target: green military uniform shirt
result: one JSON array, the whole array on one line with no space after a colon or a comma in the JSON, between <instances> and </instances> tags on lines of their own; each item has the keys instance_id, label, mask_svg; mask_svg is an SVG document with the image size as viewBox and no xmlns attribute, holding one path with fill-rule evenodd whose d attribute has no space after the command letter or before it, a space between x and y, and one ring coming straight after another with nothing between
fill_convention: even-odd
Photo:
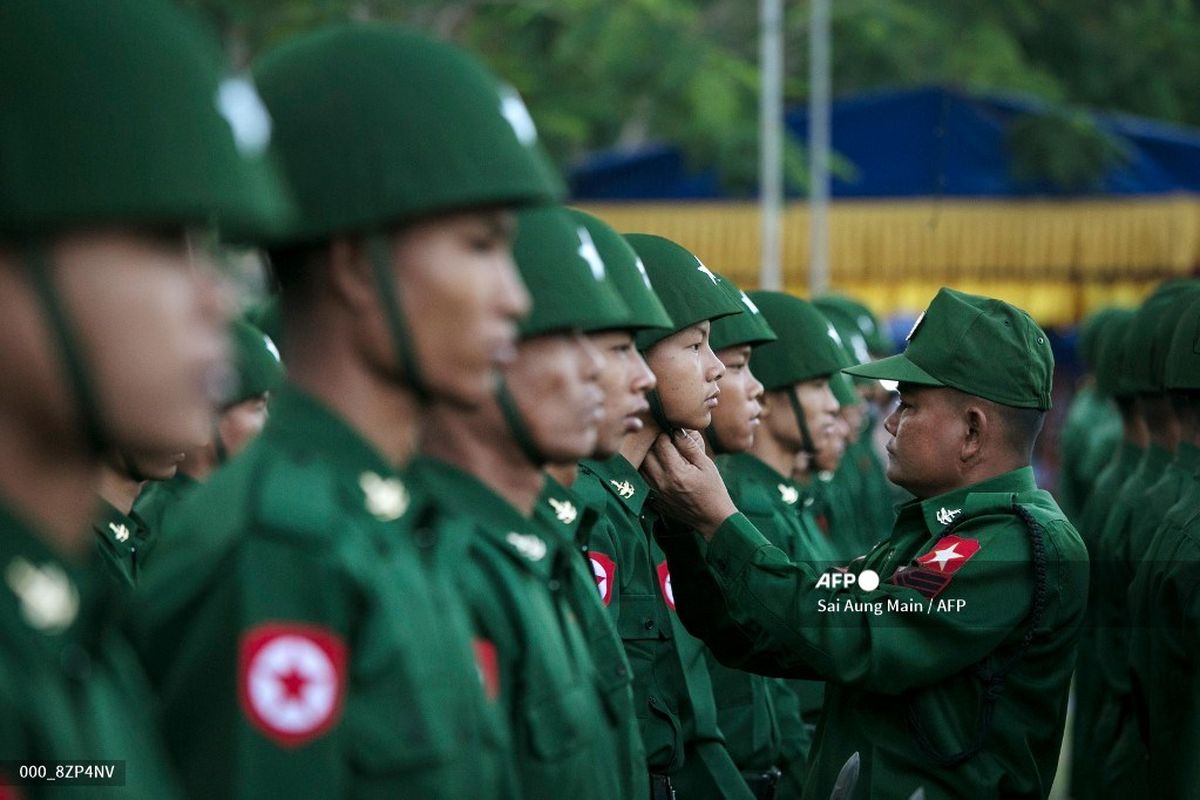
<instances>
[{"instance_id":1,"label":"green military uniform shirt","mask_svg":"<svg viewBox=\"0 0 1200 800\"><path fill-rule=\"evenodd\" d=\"M144 521L136 511L124 514L105 500L100 499L100 509L92 525L96 538L97 549L108 572L121 586L132 587L136 585L141 574L143 551L148 549L153 539L152 533Z\"/></svg>"},{"instance_id":2,"label":"green military uniform shirt","mask_svg":"<svg viewBox=\"0 0 1200 800\"><path fill-rule=\"evenodd\" d=\"M1119 445L1121 437L1121 420L1113 403L1106 397L1097 392L1094 385L1086 385L1076 393L1067 411L1059 436L1061 465L1056 497L1063 510L1076 525L1080 525L1093 485Z\"/></svg>"},{"instance_id":3,"label":"green military uniform shirt","mask_svg":"<svg viewBox=\"0 0 1200 800\"><path fill-rule=\"evenodd\" d=\"M474 476L448 463L422 456L413 463L409 473L446 515L458 514L468 523L458 535L466 537L462 558L454 573L458 586L468 604L477 633L476 646L489 654L484 666L485 685L500 704L512 730L513 750L521 797L606 798L605 783L612 778L612 765L604 762L595 732L604 715L598 680L586 638L566 593L567 572L575 549L542 533L540 525L529 519Z\"/></svg>"},{"instance_id":4,"label":"green military uniform shirt","mask_svg":"<svg viewBox=\"0 0 1200 800\"><path fill-rule=\"evenodd\" d=\"M296 387L283 388L261 437L203 486L191 493L172 516L142 589L154 600L139 607L136 645L161 698L166 739L190 795L197 797L315 797L496 798L505 789L504 732L483 694L464 603L450 585L444 558L454 558L453 548L437 541L434 508L405 484L374 448L329 409Z\"/></svg>"},{"instance_id":5,"label":"green military uniform shirt","mask_svg":"<svg viewBox=\"0 0 1200 800\"><path fill-rule=\"evenodd\" d=\"M674 612L674 595L665 557L645 528L653 516L644 506L650 490L641 476L624 457L617 455L605 461L583 461L573 490L587 503L604 510L589 539L589 556L597 573L599 595L615 622L634 674L634 699L650 772L669 774L680 797L751 797L750 793L729 754L718 721L703 645L683 628Z\"/></svg>"},{"instance_id":6,"label":"green military uniform shirt","mask_svg":"<svg viewBox=\"0 0 1200 800\"><path fill-rule=\"evenodd\" d=\"M849 445L834 475L833 481L835 485L847 487L851 509L857 521L857 536L852 540L860 546L857 555L863 553L890 534L894 520L893 485L887 480L885 467L873 449L871 442L876 421L872 416L868 425L857 440Z\"/></svg>"},{"instance_id":7,"label":"green military uniform shirt","mask_svg":"<svg viewBox=\"0 0 1200 800\"><path fill-rule=\"evenodd\" d=\"M174 509L187 494L200 485L198 481L178 470L173 477L165 481L155 481L147 484L135 502L134 509L150 534L150 538L139 551L139 562L144 567L158 540L156 535L163 530L168 513Z\"/></svg>"},{"instance_id":8,"label":"green military uniform shirt","mask_svg":"<svg viewBox=\"0 0 1200 800\"><path fill-rule=\"evenodd\" d=\"M605 748L601 761L611 766L607 779L605 796L617 800L648 797L645 750L642 742L632 691L632 671L613 621L605 610L597 587L605 576L603 564L594 564L588 554L588 542L591 528L597 523L599 512L553 478L548 476L536 504L534 516L566 552L574 551L576 557L568 558L562 578L565 593L587 636L605 712L594 732L598 746Z\"/></svg>"},{"instance_id":9,"label":"green military uniform shirt","mask_svg":"<svg viewBox=\"0 0 1200 800\"><path fill-rule=\"evenodd\" d=\"M130 647L115 629L113 611L120 591L94 558L86 568L69 563L52 551L24 521L0 506L0 758L32 762L111 759L126 761L124 786L21 785L13 796L5 784L19 779L19 774L0 774L0 796L39 798L61 797L170 799L179 795L151 717L150 689ZM0 772L9 773L14 768L5 765Z\"/></svg>"},{"instance_id":10,"label":"green military uniform shirt","mask_svg":"<svg viewBox=\"0 0 1200 800\"><path fill-rule=\"evenodd\" d=\"M737 513L724 523L707 546L693 533L660 536L670 558L684 620L727 662L769 673L827 679L825 706L810 759L806 797L828 797L843 766L855 752L861 756L861 772L853 798L907 797L921 787L927 797L1044 797L1049 791L1061 742L1075 645L1086 599L1086 554L1079 537L1047 492L1036 489L1031 468L1022 468L952 492L902 506L891 537L849 567L860 578L871 569L881 581L874 590L818 586L819 573L807 564L792 562ZM1020 652L1037 586L1030 532L1013 510L1015 502L1041 526L1045 571L1042 616L1027 650L1016 661L997 698L980 751L952 770L934 761L970 749L979 726L986 681Z\"/></svg>"},{"instance_id":11,"label":"green military uniform shirt","mask_svg":"<svg viewBox=\"0 0 1200 800\"><path fill-rule=\"evenodd\" d=\"M1146 796L1174 800L1194 797L1200 786L1200 764L1194 756L1200 749L1200 604L1200 462L1200 452L1189 445L1181 445L1192 450L1195 468L1181 490L1178 501L1168 510L1138 566L1130 591L1131 635L1130 647L1131 693L1140 739L1148 755L1148 788L1142 790Z\"/></svg>"}]
</instances>

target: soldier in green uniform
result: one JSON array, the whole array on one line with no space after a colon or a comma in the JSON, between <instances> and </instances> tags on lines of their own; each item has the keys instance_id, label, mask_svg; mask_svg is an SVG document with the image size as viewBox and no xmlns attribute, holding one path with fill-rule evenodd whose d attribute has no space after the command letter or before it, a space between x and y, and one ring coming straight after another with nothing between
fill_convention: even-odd
<instances>
[{"instance_id":1,"label":"soldier in green uniform","mask_svg":"<svg viewBox=\"0 0 1200 800\"><path fill-rule=\"evenodd\" d=\"M155 541L154 532L134 506L147 485L174 480L184 454L180 452L153 453L114 448L106 453L100 467L98 495L100 511L92 524L98 550L111 575L122 587L136 586L144 565L145 557Z\"/></svg>"},{"instance_id":2,"label":"soldier in green uniform","mask_svg":"<svg viewBox=\"0 0 1200 800\"><path fill-rule=\"evenodd\" d=\"M0 794L7 797L172 798L178 791L148 712L149 688L131 650L114 625L115 585L98 562L89 523L94 518L97 468L111 450L151 451L204 433L210 400L200 388L220 363L225 320L212 266L189 252L188 230L208 231L214 222L246 233L279 221L287 205L261 153L266 139L247 135L257 111L250 88L219 79L218 49L166 3L117 1L95 4L41 0L15 0L0 5L0 152L0 307L3 311L0 474L0 754ZM18 786L19 765L90 759L124 760L123 785L78 787L66 781ZM240 92L246 103L235 110L213 104L220 92Z\"/></svg>"},{"instance_id":3,"label":"soldier in green uniform","mask_svg":"<svg viewBox=\"0 0 1200 800\"><path fill-rule=\"evenodd\" d=\"M1099 353L1100 336L1106 324L1112 320L1116 309L1106 308L1091 315L1081 323L1078 338L1078 355L1085 371L1068 408L1059 434L1060 471L1055 494L1060 505L1075 524L1079 525L1094 481L1111 458L1121 439L1121 419L1111 399L1100 391L1095 378Z\"/></svg>"},{"instance_id":4,"label":"soldier in green uniform","mask_svg":"<svg viewBox=\"0 0 1200 800\"><path fill-rule=\"evenodd\" d=\"M753 446L762 423L764 387L751 370L752 351L777 339L757 305L744 291L739 293L745 312L713 321L709 342L726 369L718 384L722 394L705 435L706 450L714 456L736 503L750 514L766 515L765 524L775 521L785 540L795 519L796 504L786 502L794 497L782 483L761 483L762 463L747 452ZM757 797L799 797L803 782L803 770L811 742L811 732L801 715L800 701L792 687L782 679L768 678L722 665L710 651L705 650L721 729L725 735L731 755Z\"/></svg>"},{"instance_id":5,"label":"soldier in green uniform","mask_svg":"<svg viewBox=\"0 0 1200 800\"><path fill-rule=\"evenodd\" d=\"M718 724L703 645L684 630L677 617L666 560L650 534L653 516L646 504L648 489L637 470L658 433L679 426L707 428L719 394L717 383L725 369L708 344L711 320L742 312L743 306L732 291L692 254L673 242L651 235L629 234L625 237L635 250L673 323L670 329L639 332L636 342L656 377L657 387L637 429L624 439L618 454L604 461L584 460L573 489L588 505L604 509L590 535L589 556L599 568L603 602L614 619L633 671L635 704L646 751L652 799L670 798L677 789L681 797L753 797L728 752Z\"/></svg>"},{"instance_id":6,"label":"soldier in green uniform","mask_svg":"<svg viewBox=\"0 0 1200 800\"><path fill-rule=\"evenodd\" d=\"M1095 632L1101 685L1097 720L1091 741L1103 765L1098 786L1098 796L1120 798L1136 794L1145 784L1144 759L1137 733L1129 690L1128 653L1129 610L1127 594L1138 555L1133 552L1132 529L1146 519L1159 520L1170 504L1155 509L1148 491L1169 469L1178 443L1179 426L1164 385L1166 355L1177 322L1197 288L1194 282L1180 280L1163 284L1147 299L1135 315L1126 337L1124 378L1135 395L1135 405L1147 428L1147 446L1137 467L1120 488L1098 540L1093 597L1096 602Z\"/></svg>"},{"instance_id":7,"label":"soldier in green uniform","mask_svg":"<svg viewBox=\"0 0 1200 800\"><path fill-rule=\"evenodd\" d=\"M163 529L167 512L194 488L204 481L225 461L241 452L261 431L267 420L270 394L282 384L284 373L278 350L272 339L251 323L238 319L230 326L233 355L231 360L235 382L229 394L223 398L208 443L185 451L173 476L148 484L137 497L133 508L152 536L139 551L139 560L143 567L156 539L153 535Z\"/></svg>"},{"instance_id":8,"label":"soldier in green uniform","mask_svg":"<svg viewBox=\"0 0 1200 800\"><path fill-rule=\"evenodd\" d=\"M512 358L517 318L527 310L528 296L512 264L512 208L553 199L559 187L538 153L536 130L522 102L465 53L390 25L354 23L327 28L285 43L261 58L253 71L273 120L279 157L301 208L298 221L271 242L270 256L280 287L289 380L272 401L271 418L258 440L184 500L169 520L144 587L155 600L139 613L139 651L160 691L168 743L190 793L205 797L332 797L493 798L510 794L506 727L480 679L488 653L475 651L464 599L449 578L457 551L438 542L437 507L406 484L400 472L415 447L423 398L477 405L489 399L496 366Z\"/></svg>"},{"instance_id":9,"label":"soldier in green uniform","mask_svg":"<svg viewBox=\"0 0 1200 800\"><path fill-rule=\"evenodd\" d=\"M588 638L606 711L599 721L606 729L596 738L613 749L603 757L619 783L611 797L640 800L649 796L645 754L632 692L632 673L619 634L602 601L609 590L605 561L588 553L591 528L596 524L603 508L590 505L570 488L578 476L578 460L547 464L545 482L533 515L555 539L576 550L580 557L570 559L562 585ZM605 267L606 274L630 312L624 327L599 330L587 334L600 353L604 362L597 380L605 399L592 458L607 459L617 454L627 435L643 426L638 416L649 409L644 394L655 387L655 377L635 347L635 331L649 329L670 330L673 324L651 286L643 265L625 239L600 219L575 209L567 210L577 224L585 229Z\"/></svg>"},{"instance_id":10,"label":"soldier in green uniform","mask_svg":"<svg viewBox=\"0 0 1200 800\"><path fill-rule=\"evenodd\" d=\"M609 738L605 693L585 633L566 587L583 565L572 541L548 534L532 516L545 480L542 469L548 462L577 461L594 451L603 398L597 379L603 364L600 351L584 332L628 325L629 311L615 291L589 232L576 224L563 209L555 207L522 212L513 254L532 299L532 312L520 323L516 358L503 369L494 401L473 408L438 400L429 407L422 457L413 463L408 475L438 504L450 528L441 535L466 537L456 574L459 590L466 597L477 633L476 647L488 654L485 683L494 692L511 730L520 797L615 798L628 771L609 760L618 748Z\"/></svg>"},{"instance_id":11,"label":"soldier in green uniform","mask_svg":"<svg viewBox=\"0 0 1200 800\"><path fill-rule=\"evenodd\" d=\"M1130 612L1130 690L1140 738L1148 756L1148 781L1141 794L1171 800L1195 797L1200 788L1200 769L1194 756L1200 743L1200 650L1196 636L1200 614L1195 587L1200 586L1200 347L1200 301L1194 298L1176 323L1166 359L1164 384L1171 395L1181 434L1175 460L1163 480L1175 483L1175 500L1143 551L1129 590Z\"/></svg>"},{"instance_id":12,"label":"soldier in green uniform","mask_svg":"<svg viewBox=\"0 0 1200 800\"><path fill-rule=\"evenodd\" d=\"M1080 638L1074 686L1074 718L1071 741L1071 772L1069 784L1072 795L1079 797L1092 797L1099 791L1096 785L1099 775L1096 766L1103 756L1095 753L1091 746L1100 705L1100 666L1097 653L1094 623L1098 601L1095 568L1098 562L1098 539L1113 508L1113 500L1120 488L1136 468L1145 447L1146 434L1143 420L1135 412L1132 394L1125 390L1123 375L1125 338L1133 317L1134 311L1122 309L1115 311L1100 333L1097 348L1096 386L1098 392L1112 399L1121 419L1121 440L1112 457L1096 478L1080 518L1079 529L1092 560L1091 582L1094 588L1089 594L1085 626Z\"/></svg>"},{"instance_id":13,"label":"soldier in green uniform","mask_svg":"<svg viewBox=\"0 0 1200 800\"><path fill-rule=\"evenodd\" d=\"M856 374L899 381L901 405L884 423L892 434L888 475L919 498L901 508L891 537L844 569L821 573L805 562L794 562L760 535L720 489L719 475L689 437L660 438L644 469L672 517L692 527L659 531L675 577L680 613L727 664L773 673L817 677L827 680L825 705L810 762L805 796L879 797L909 797L920 788L925 797L1045 797L1051 788L1062 736L1070 677L1087 588L1086 555L1082 542L1049 494L1036 488L1029 460L1051 393L1053 358L1045 335L1026 313L997 300L942 288L918 321L903 354L849 370Z\"/></svg>"}]
</instances>

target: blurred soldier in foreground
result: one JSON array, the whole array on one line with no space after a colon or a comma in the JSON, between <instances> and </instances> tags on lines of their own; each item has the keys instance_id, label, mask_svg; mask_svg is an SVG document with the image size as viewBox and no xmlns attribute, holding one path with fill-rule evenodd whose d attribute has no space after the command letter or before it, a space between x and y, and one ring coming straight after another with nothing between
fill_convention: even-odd
<instances>
[{"instance_id":1,"label":"blurred soldier in foreground","mask_svg":"<svg viewBox=\"0 0 1200 800\"><path fill-rule=\"evenodd\" d=\"M0 755L24 763L116 758L126 762L124 785L81 789L87 797L171 798L177 793L147 713L149 691L132 653L113 625L117 586L97 562L93 532L98 470L108 452L158 452L205 437L213 385L224 352L222 303L211 264L190 254L189 237L216 222L243 234L280 221L286 206L262 157L261 109L247 86L218 79L218 50L167 4L118 0L101 4L14 0L0 7L0 296L5 323L0 339L0 436ZM2 787L0 794L42 798L48 786ZM213 101L232 92L247 101L236 108ZM19 778L5 765L0 785Z\"/></svg>"},{"instance_id":2,"label":"blurred soldier in foreground","mask_svg":"<svg viewBox=\"0 0 1200 800\"><path fill-rule=\"evenodd\" d=\"M997 300L942 289L918 321L903 354L849 370L854 374L899 381L901 405L885 422L892 437L888 475L919 498L901 507L892 536L845 569L821 573L808 563L791 561L761 535L731 503L714 468L690 436L660 437L644 466L669 516L688 525L661 530L658 537L670 559L681 616L730 665L776 674L825 678L825 705L809 767L806 796L823 797L857 770L857 796L906 798L919 789L928 797L1045 797L1052 783L1063 731L1068 689L1087 585L1083 543L1048 493L1036 489L1029 461L1051 393L1052 355L1044 334L1024 312Z\"/></svg>"},{"instance_id":3,"label":"blurred soldier in foreground","mask_svg":"<svg viewBox=\"0 0 1200 800\"><path fill-rule=\"evenodd\" d=\"M260 57L254 72L274 121L281 162L301 208L297 224L269 243L280 288L288 382L273 401L270 420L257 441L181 504L163 535L146 587L155 599L142 616L140 651L161 692L169 746L190 792L197 797L333 797L496 798L510 793L506 730L480 680L466 607L447 570L456 555L437 540L432 503L408 487L400 472L415 447L423 398L476 406L489 399L496 365L512 360L516 321L529 303L511 260L512 207L551 200L559 188L537 152L536 131L520 99L461 51L391 26L348 23L298 38Z\"/></svg>"}]
</instances>

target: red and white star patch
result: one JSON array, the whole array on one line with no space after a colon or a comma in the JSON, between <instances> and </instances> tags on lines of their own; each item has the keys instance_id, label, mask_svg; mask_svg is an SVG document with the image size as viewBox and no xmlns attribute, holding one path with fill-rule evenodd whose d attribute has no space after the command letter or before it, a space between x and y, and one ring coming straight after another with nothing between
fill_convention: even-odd
<instances>
[{"instance_id":1,"label":"red and white star patch","mask_svg":"<svg viewBox=\"0 0 1200 800\"><path fill-rule=\"evenodd\" d=\"M610 556L594 551L589 551L588 556L598 592L605 607L610 606L615 580L616 564Z\"/></svg>"},{"instance_id":2,"label":"red and white star patch","mask_svg":"<svg viewBox=\"0 0 1200 800\"><path fill-rule=\"evenodd\" d=\"M955 535L950 535L942 538L934 546L931 551L916 558L917 563L943 574L951 575L963 566L980 548L979 540L962 538Z\"/></svg>"},{"instance_id":3,"label":"red and white star patch","mask_svg":"<svg viewBox=\"0 0 1200 800\"><path fill-rule=\"evenodd\" d=\"M340 717L344 700L346 680L346 648L341 638L329 629L311 625L291 623L266 623L246 631L242 636L239 655L239 694L242 707L252 724L271 740L284 747L295 748L317 738L334 726Z\"/></svg>"},{"instance_id":4,"label":"red and white star patch","mask_svg":"<svg viewBox=\"0 0 1200 800\"><path fill-rule=\"evenodd\" d=\"M482 638L474 638L473 645L477 670L487 701L494 701L500 696L500 676L496 646L492 641Z\"/></svg>"},{"instance_id":5,"label":"red and white star patch","mask_svg":"<svg viewBox=\"0 0 1200 800\"><path fill-rule=\"evenodd\" d=\"M672 610L676 609L671 580L667 561L664 561L657 566L657 572L663 596L668 607Z\"/></svg>"}]
</instances>

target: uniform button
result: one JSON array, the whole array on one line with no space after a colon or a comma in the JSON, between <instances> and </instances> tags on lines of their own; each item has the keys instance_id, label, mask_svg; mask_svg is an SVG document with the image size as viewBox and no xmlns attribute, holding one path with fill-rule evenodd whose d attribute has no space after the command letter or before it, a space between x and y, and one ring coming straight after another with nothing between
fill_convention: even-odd
<instances>
[{"instance_id":1,"label":"uniform button","mask_svg":"<svg viewBox=\"0 0 1200 800\"><path fill-rule=\"evenodd\" d=\"M648 704L652 707L657 708L659 704L656 698L652 696L648 698Z\"/></svg>"},{"instance_id":2,"label":"uniform button","mask_svg":"<svg viewBox=\"0 0 1200 800\"><path fill-rule=\"evenodd\" d=\"M628 674L628 670L623 666L618 666L615 671L616 675L623 678Z\"/></svg>"},{"instance_id":3,"label":"uniform button","mask_svg":"<svg viewBox=\"0 0 1200 800\"><path fill-rule=\"evenodd\" d=\"M647 631L655 629L655 623L653 619L646 619L643 624L643 626Z\"/></svg>"},{"instance_id":4,"label":"uniform button","mask_svg":"<svg viewBox=\"0 0 1200 800\"><path fill-rule=\"evenodd\" d=\"M551 579L548 583L548 587L551 592L556 592L560 589L561 585L559 580L555 579Z\"/></svg>"}]
</instances>

